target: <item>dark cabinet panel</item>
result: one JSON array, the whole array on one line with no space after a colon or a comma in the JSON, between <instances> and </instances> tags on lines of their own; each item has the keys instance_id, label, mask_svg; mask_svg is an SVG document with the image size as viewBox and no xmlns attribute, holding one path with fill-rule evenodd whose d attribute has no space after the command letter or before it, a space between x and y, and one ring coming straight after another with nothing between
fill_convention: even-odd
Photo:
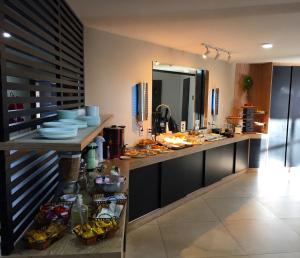
<instances>
[{"instance_id":1,"label":"dark cabinet panel","mask_svg":"<svg viewBox=\"0 0 300 258\"><path fill-rule=\"evenodd\" d=\"M191 155L163 162L161 169L161 205L162 207L175 201L202 187L203 183L203 152L199 152Z\"/></svg>"},{"instance_id":2,"label":"dark cabinet panel","mask_svg":"<svg viewBox=\"0 0 300 258\"><path fill-rule=\"evenodd\" d=\"M152 165L130 171L129 194L129 219L130 221L142 216L160 207L160 163Z\"/></svg>"},{"instance_id":3,"label":"dark cabinet panel","mask_svg":"<svg viewBox=\"0 0 300 258\"><path fill-rule=\"evenodd\" d=\"M229 175L233 173L234 161L234 144L230 144L224 146L208 150L205 155L205 186L209 185L216 182L224 177Z\"/></svg>"},{"instance_id":4,"label":"dark cabinet panel","mask_svg":"<svg viewBox=\"0 0 300 258\"><path fill-rule=\"evenodd\" d=\"M288 126L288 139L286 161L286 165L289 167L295 167L300 166L300 160L299 156L300 150L300 106L299 108L300 102L300 67L292 67L292 73L290 103L289 123Z\"/></svg>"},{"instance_id":5,"label":"dark cabinet panel","mask_svg":"<svg viewBox=\"0 0 300 258\"><path fill-rule=\"evenodd\" d=\"M269 161L271 165L285 166L286 144L287 131L288 119L289 101L290 91L291 67L284 67L274 66L273 71L272 85L271 102L270 119L269 126Z\"/></svg>"},{"instance_id":6,"label":"dark cabinet panel","mask_svg":"<svg viewBox=\"0 0 300 258\"><path fill-rule=\"evenodd\" d=\"M249 140L244 140L246 141L237 142L236 145L236 151L235 168L235 172L238 172L244 170L248 168L248 162L249 144Z\"/></svg>"},{"instance_id":7,"label":"dark cabinet panel","mask_svg":"<svg viewBox=\"0 0 300 258\"><path fill-rule=\"evenodd\" d=\"M262 166L266 161L267 151L267 140L265 139L251 139L250 142L249 164L249 168L258 168Z\"/></svg>"}]
</instances>

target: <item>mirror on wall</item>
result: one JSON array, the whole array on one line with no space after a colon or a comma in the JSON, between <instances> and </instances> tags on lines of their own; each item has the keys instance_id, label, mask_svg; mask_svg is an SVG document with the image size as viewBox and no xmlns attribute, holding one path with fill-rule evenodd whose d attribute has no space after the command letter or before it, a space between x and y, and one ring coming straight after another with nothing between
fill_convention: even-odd
<instances>
[{"instance_id":1,"label":"mirror on wall","mask_svg":"<svg viewBox=\"0 0 300 258\"><path fill-rule=\"evenodd\" d=\"M153 80L152 83L152 128L155 133L163 133L169 130L174 132L196 129L206 126L208 95L208 71L206 70L180 66L169 64L155 64L154 62L152 73Z\"/></svg>"}]
</instances>

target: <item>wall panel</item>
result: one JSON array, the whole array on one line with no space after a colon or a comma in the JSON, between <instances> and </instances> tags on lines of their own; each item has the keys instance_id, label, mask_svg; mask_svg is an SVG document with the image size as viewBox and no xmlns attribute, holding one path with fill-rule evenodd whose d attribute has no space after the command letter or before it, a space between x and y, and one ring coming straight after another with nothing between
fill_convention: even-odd
<instances>
[{"instance_id":1,"label":"wall panel","mask_svg":"<svg viewBox=\"0 0 300 258\"><path fill-rule=\"evenodd\" d=\"M57 110L80 107L84 106L84 63L83 40L83 26L64 0L0 0L0 32L1 78L0 135L0 141L7 141L37 128L44 122L57 119ZM36 151L29 150L25 151L12 150L0 152L0 161L2 165L0 176L1 254L4 255L8 254L13 250L14 244L31 222L39 205L53 197L58 181L58 154L52 150ZM10 33L11 37L3 37L4 32Z\"/></svg>"}]
</instances>

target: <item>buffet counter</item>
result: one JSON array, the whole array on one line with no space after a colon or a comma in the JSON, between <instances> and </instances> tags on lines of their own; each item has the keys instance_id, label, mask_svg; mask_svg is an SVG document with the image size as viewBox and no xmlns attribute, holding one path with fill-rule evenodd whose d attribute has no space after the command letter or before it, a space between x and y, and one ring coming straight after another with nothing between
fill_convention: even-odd
<instances>
[{"instance_id":1,"label":"buffet counter","mask_svg":"<svg viewBox=\"0 0 300 258\"><path fill-rule=\"evenodd\" d=\"M206 142L202 144L189 147L178 150L172 151L168 153L162 153L154 156L150 156L145 158L132 158L129 160L124 160L119 163L119 165L127 163L128 169L132 170L153 164L185 156L195 153L208 150L214 148L220 147L226 145L242 141L252 139L260 139L264 136L261 134L237 134L232 138L228 138L216 141L210 142Z\"/></svg>"},{"instance_id":2,"label":"buffet counter","mask_svg":"<svg viewBox=\"0 0 300 258\"><path fill-rule=\"evenodd\" d=\"M17 246L11 257L34 257L38 258L47 257L77 256L82 257L117 258L124 257L126 242L126 232L127 222L135 220L153 211L164 207L182 198L190 193L215 182L226 176L244 169L248 168L249 152L249 139L261 139L264 135L254 134L248 135L244 134L212 142L208 142L167 153L163 153L143 158L132 158L128 160L122 160L116 159L104 162L107 167L115 166L119 166L122 176L126 176L127 180L125 190L129 195L129 212L123 212L119 229L114 237L92 246L85 246L80 243L73 234L69 233L62 239L43 251L31 250L25 249L21 241Z\"/></svg>"}]
</instances>

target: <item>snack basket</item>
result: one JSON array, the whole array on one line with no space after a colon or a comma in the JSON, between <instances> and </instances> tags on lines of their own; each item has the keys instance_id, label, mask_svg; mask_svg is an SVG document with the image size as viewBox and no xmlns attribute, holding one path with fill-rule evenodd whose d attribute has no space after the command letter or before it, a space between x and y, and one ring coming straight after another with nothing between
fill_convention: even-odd
<instances>
[{"instance_id":1,"label":"snack basket","mask_svg":"<svg viewBox=\"0 0 300 258\"><path fill-rule=\"evenodd\" d=\"M40 225L43 226L47 225L53 222L59 222L66 225L68 223L70 216L73 203L71 202L51 202L45 204L41 206L39 211L35 217L35 222ZM62 210L63 208L67 209L67 211Z\"/></svg>"},{"instance_id":2,"label":"snack basket","mask_svg":"<svg viewBox=\"0 0 300 258\"><path fill-rule=\"evenodd\" d=\"M116 205L117 204L125 205L127 201L127 195L126 193L122 193L120 194L124 194L124 195L126 199L121 198L123 199L118 198L114 195L109 196L105 196L105 194L94 194L93 197L93 204L97 207L102 205L106 205L108 204L112 201L116 201Z\"/></svg>"},{"instance_id":3,"label":"snack basket","mask_svg":"<svg viewBox=\"0 0 300 258\"><path fill-rule=\"evenodd\" d=\"M59 223L53 223L48 226L44 226L38 229L34 229L27 232L24 239L28 248L33 249L40 250L44 250L48 248L51 244L60 239L65 235L67 228L67 226ZM34 234L42 234L47 237L45 239L41 240L34 240L33 238ZM52 228L52 233L50 229L51 225L56 228L55 232Z\"/></svg>"},{"instance_id":4,"label":"snack basket","mask_svg":"<svg viewBox=\"0 0 300 258\"><path fill-rule=\"evenodd\" d=\"M74 234L76 235L80 242L84 244L85 245L91 245L95 244L100 241L113 236L114 234L118 229L118 223L116 219L112 217L108 214L105 214L111 218L103 219L94 219L96 218L90 219L90 220L88 224L80 225L75 226L73 229ZM87 232L91 235L87 237L83 236ZM88 230L84 232L84 227Z\"/></svg>"}]
</instances>

